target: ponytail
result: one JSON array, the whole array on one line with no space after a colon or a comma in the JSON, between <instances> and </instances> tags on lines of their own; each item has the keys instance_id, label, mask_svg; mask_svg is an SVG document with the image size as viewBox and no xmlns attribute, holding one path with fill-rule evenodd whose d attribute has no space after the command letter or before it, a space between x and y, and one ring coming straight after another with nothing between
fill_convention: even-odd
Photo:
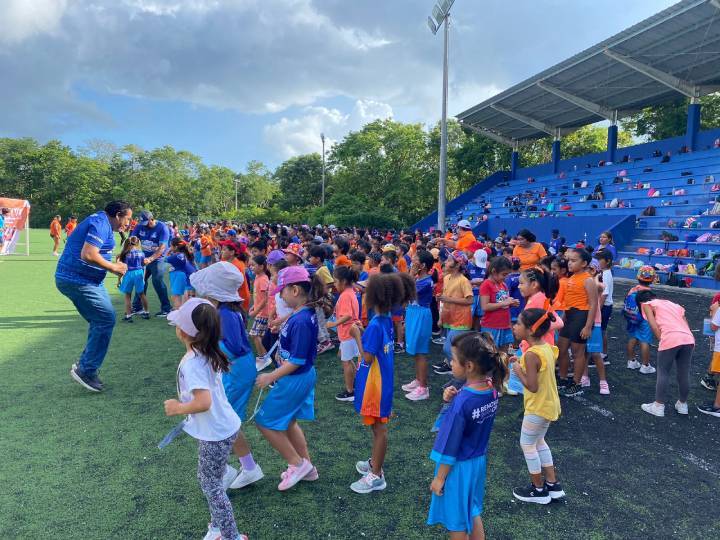
<instances>
[{"instance_id":1,"label":"ponytail","mask_svg":"<svg viewBox=\"0 0 720 540\"><path fill-rule=\"evenodd\" d=\"M194 350L205 357L214 371L219 372L225 372L229 371L229 362L227 357L220 348L219 343L221 336L221 325L219 315L213 304L203 303L197 305L193 310L191 316L194 325L198 330L198 334L192 339L191 345Z\"/></svg>"},{"instance_id":2,"label":"ponytail","mask_svg":"<svg viewBox=\"0 0 720 540\"><path fill-rule=\"evenodd\" d=\"M491 379L493 388L499 392L502 391L503 384L509 373L507 366L507 356L498 349L490 333L470 331L456 336L452 342L452 346L455 350L457 359L463 367L468 363L473 363L480 373Z\"/></svg>"}]
</instances>

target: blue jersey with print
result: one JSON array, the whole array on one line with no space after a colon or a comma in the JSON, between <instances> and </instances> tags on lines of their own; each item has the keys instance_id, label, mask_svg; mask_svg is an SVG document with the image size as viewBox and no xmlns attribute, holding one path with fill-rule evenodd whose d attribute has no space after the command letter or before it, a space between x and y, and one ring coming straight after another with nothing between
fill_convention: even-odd
<instances>
[{"instance_id":1,"label":"blue jersey with print","mask_svg":"<svg viewBox=\"0 0 720 540\"><path fill-rule=\"evenodd\" d=\"M354 403L356 411L363 415L384 418L389 417L392 411L392 405L394 378L394 329L391 317L386 314L378 314L373 317L362 336L362 344L365 353L372 355L375 359L372 364L367 364L364 358L359 365L355 380L355 398Z\"/></svg>"},{"instance_id":2,"label":"blue jersey with print","mask_svg":"<svg viewBox=\"0 0 720 540\"><path fill-rule=\"evenodd\" d=\"M185 254L183 253L174 253L167 257L166 262L172 266L175 271L181 271L185 273L188 278L191 274L195 272L196 270L195 266L189 262Z\"/></svg>"},{"instance_id":3,"label":"blue jersey with print","mask_svg":"<svg viewBox=\"0 0 720 540\"><path fill-rule=\"evenodd\" d=\"M145 257L144 253L139 249L133 248L125 255L125 259L124 261L127 266L128 271L142 269Z\"/></svg>"},{"instance_id":4,"label":"blue jersey with print","mask_svg":"<svg viewBox=\"0 0 720 540\"><path fill-rule=\"evenodd\" d=\"M519 290L519 284L520 272L513 272L506 277L505 283L508 289L509 296L515 299L519 300L520 304L516 307L510 307L511 320L516 320L519 315L524 309L525 303L525 299Z\"/></svg>"},{"instance_id":5,"label":"blue jersey with print","mask_svg":"<svg viewBox=\"0 0 720 540\"><path fill-rule=\"evenodd\" d=\"M438 463L453 465L458 461L466 461L486 454L491 431L498 405L497 393L493 390L480 391L466 387L462 388L452 401L442 421L430 458Z\"/></svg>"},{"instance_id":6,"label":"blue jersey with print","mask_svg":"<svg viewBox=\"0 0 720 540\"><path fill-rule=\"evenodd\" d=\"M309 371L312 367L317 354L317 345L318 325L314 309L305 307L291 315L280 332L279 345L280 355L283 360L301 366L290 375L297 375Z\"/></svg>"},{"instance_id":7,"label":"blue jersey with print","mask_svg":"<svg viewBox=\"0 0 720 540\"><path fill-rule=\"evenodd\" d=\"M243 356L251 352L251 348L241 313L232 309L226 305L221 304L218 309L221 325L222 343L230 355L234 358Z\"/></svg>"},{"instance_id":8,"label":"blue jersey with print","mask_svg":"<svg viewBox=\"0 0 720 540\"><path fill-rule=\"evenodd\" d=\"M430 307L433 294L434 285L431 276L426 276L416 280L417 304L423 307Z\"/></svg>"},{"instance_id":9,"label":"blue jersey with print","mask_svg":"<svg viewBox=\"0 0 720 540\"><path fill-rule=\"evenodd\" d=\"M151 256L158 248L160 244L164 244L166 247L169 245L170 235L167 225L157 220L155 226L152 228L146 225L137 225L132 232L132 236L137 236L140 240L142 248L146 256Z\"/></svg>"},{"instance_id":10,"label":"blue jersey with print","mask_svg":"<svg viewBox=\"0 0 720 540\"><path fill-rule=\"evenodd\" d=\"M100 284L105 278L107 270L86 262L81 259L81 254L84 244L87 243L98 248L102 257L110 263L115 243L113 232L108 216L103 210L87 217L80 223L68 239L64 250L58 262L55 276L59 279L80 284Z\"/></svg>"},{"instance_id":11,"label":"blue jersey with print","mask_svg":"<svg viewBox=\"0 0 720 540\"><path fill-rule=\"evenodd\" d=\"M472 283L473 280L479 279L484 280L486 276L486 269L477 266L472 262L468 262L467 268L469 279L470 279L474 296L478 296L480 284L476 284Z\"/></svg>"}]
</instances>

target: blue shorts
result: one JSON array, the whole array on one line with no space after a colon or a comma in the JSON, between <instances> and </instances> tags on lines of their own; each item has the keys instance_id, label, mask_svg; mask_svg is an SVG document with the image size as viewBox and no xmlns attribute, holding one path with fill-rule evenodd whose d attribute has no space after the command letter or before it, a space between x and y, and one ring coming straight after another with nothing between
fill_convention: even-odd
<instances>
[{"instance_id":1,"label":"blue shorts","mask_svg":"<svg viewBox=\"0 0 720 540\"><path fill-rule=\"evenodd\" d=\"M405 333L405 347L407 354L412 356L419 354L425 355L429 353L429 343L431 338L432 326L432 315L429 307L425 307L415 304L407 305L405 323L406 328Z\"/></svg>"},{"instance_id":2,"label":"blue shorts","mask_svg":"<svg viewBox=\"0 0 720 540\"><path fill-rule=\"evenodd\" d=\"M447 359L450 360L452 359L452 342L455 337L459 335L471 331L468 329L450 329L448 328L446 332L446 338L445 342L443 346L443 351Z\"/></svg>"},{"instance_id":3,"label":"blue shorts","mask_svg":"<svg viewBox=\"0 0 720 540\"><path fill-rule=\"evenodd\" d=\"M132 294L133 290L139 294L143 294L145 285L144 278L144 269L129 270L123 277L119 289L123 294Z\"/></svg>"},{"instance_id":4,"label":"blue shorts","mask_svg":"<svg viewBox=\"0 0 720 540\"><path fill-rule=\"evenodd\" d=\"M501 347L509 344L514 343L514 336L511 329L496 329L486 328L482 327L480 331L489 333L492 337L497 347Z\"/></svg>"},{"instance_id":5,"label":"blue shorts","mask_svg":"<svg viewBox=\"0 0 720 540\"><path fill-rule=\"evenodd\" d=\"M472 308L472 316L475 318L480 318L483 316L483 312L481 306L480 296L474 292Z\"/></svg>"},{"instance_id":6,"label":"blue shorts","mask_svg":"<svg viewBox=\"0 0 720 540\"><path fill-rule=\"evenodd\" d=\"M591 335L589 339L586 343L586 349L588 353L603 353L602 326L597 325L593 327Z\"/></svg>"},{"instance_id":7,"label":"blue shorts","mask_svg":"<svg viewBox=\"0 0 720 540\"><path fill-rule=\"evenodd\" d=\"M631 339L637 339L638 341L650 344L653 342L653 334L651 329L647 321L643 320L638 323L628 328L628 334Z\"/></svg>"},{"instance_id":8,"label":"blue shorts","mask_svg":"<svg viewBox=\"0 0 720 540\"><path fill-rule=\"evenodd\" d=\"M253 390L257 373L255 362L255 358L251 350L244 356L232 358L229 354L228 356L230 363L230 371L222 374L222 378L223 384L228 401L241 420L245 422L247 405ZM226 348L222 350L227 353Z\"/></svg>"},{"instance_id":9,"label":"blue shorts","mask_svg":"<svg viewBox=\"0 0 720 540\"><path fill-rule=\"evenodd\" d=\"M212 255L205 256L201 254L197 258L197 263L200 264L207 264L211 263Z\"/></svg>"},{"instance_id":10,"label":"blue shorts","mask_svg":"<svg viewBox=\"0 0 720 540\"><path fill-rule=\"evenodd\" d=\"M429 525L442 524L448 531L472 533L474 518L482 514L486 474L486 456L482 455L471 459L456 462L451 468L444 485L444 494L440 497L432 494L427 523ZM436 474L441 464L437 463L435 469Z\"/></svg>"},{"instance_id":11,"label":"blue shorts","mask_svg":"<svg viewBox=\"0 0 720 540\"><path fill-rule=\"evenodd\" d=\"M298 375L287 375L279 379L268 394L259 410L255 419L257 425L264 428L277 431L285 431L293 420L314 420L314 397L316 377L316 371L314 365L310 370Z\"/></svg>"},{"instance_id":12,"label":"blue shorts","mask_svg":"<svg viewBox=\"0 0 720 540\"><path fill-rule=\"evenodd\" d=\"M184 271L178 270L170 272L170 283L171 295L178 296L182 296L188 289L189 284L188 281L187 276Z\"/></svg>"}]
</instances>

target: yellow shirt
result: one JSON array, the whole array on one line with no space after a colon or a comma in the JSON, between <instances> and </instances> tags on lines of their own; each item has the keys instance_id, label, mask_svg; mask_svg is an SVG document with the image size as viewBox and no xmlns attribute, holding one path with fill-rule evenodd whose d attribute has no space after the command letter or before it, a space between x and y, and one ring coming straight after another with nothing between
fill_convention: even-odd
<instances>
[{"instance_id":1,"label":"yellow shirt","mask_svg":"<svg viewBox=\"0 0 720 540\"><path fill-rule=\"evenodd\" d=\"M317 269L316 274L322 283L326 286L333 283L334 280L328 269L326 265L323 264Z\"/></svg>"},{"instance_id":2,"label":"yellow shirt","mask_svg":"<svg viewBox=\"0 0 720 540\"><path fill-rule=\"evenodd\" d=\"M540 368L538 374L538 390L534 393L524 388L524 407L526 415L533 414L554 422L560 417L561 409L555 377L555 362L558 356L558 348L544 343L530 347L520 359L521 367L526 371L525 356L528 352L532 352L540 359Z\"/></svg>"},{"instance_id":3,"label":"yellow shirt","mask_svg":"<svg viewBox=\"0 0 720 540\"><path fill-rule=\"evenodd\" d=\"M472 328L472 305L466 305L452 304L444 301L442 305L441 321L444 327L457 330L459 329L463 330ZM448 274L444 276L443 296L460 299L465 299L473 295L472 288L469 280L462 274Z\"/></svg>"}]
</instances>

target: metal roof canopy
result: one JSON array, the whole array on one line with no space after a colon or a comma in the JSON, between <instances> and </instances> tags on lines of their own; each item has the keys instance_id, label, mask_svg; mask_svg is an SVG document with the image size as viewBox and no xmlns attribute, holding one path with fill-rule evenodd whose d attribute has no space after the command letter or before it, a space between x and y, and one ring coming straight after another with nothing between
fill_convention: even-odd
<instances>
[{"instance_id":1,"label":"metal roof canopy","mask_svg":"<svg viewBox=\"0 0 720 540\"><path fill-rule=\"evenodd\" d=\"M457 115L458 119L463 126L503 143L515 146L550 135L557 137L598 121L607 120L614 121L649 106L668 102L683 96L694 98L720 90L720 0L683 0L669 8Z\"/></svg>"}]
</instances>

